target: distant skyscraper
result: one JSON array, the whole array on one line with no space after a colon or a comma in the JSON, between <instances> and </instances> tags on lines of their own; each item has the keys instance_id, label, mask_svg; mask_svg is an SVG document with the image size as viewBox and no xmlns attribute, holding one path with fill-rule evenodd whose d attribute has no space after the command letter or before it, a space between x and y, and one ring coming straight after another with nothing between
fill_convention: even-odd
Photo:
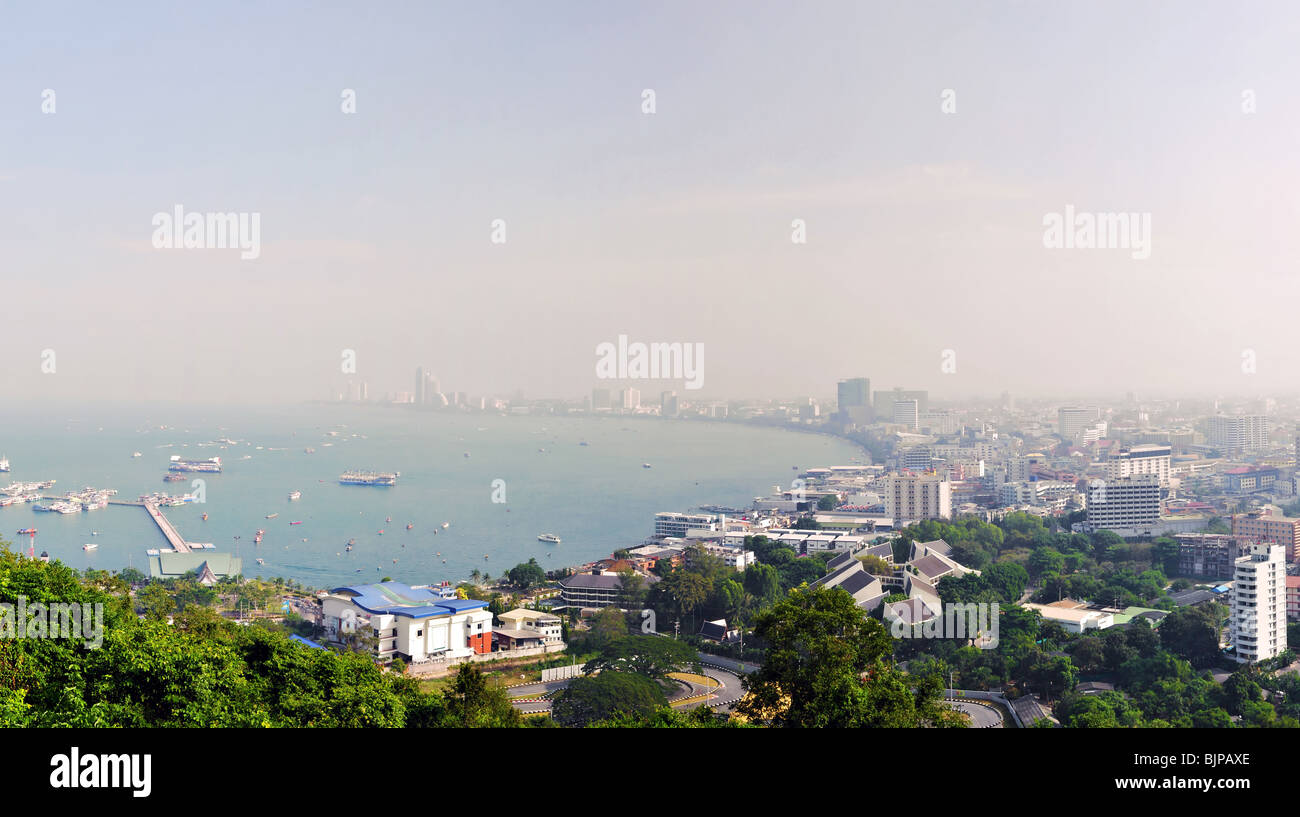
<instances>
[{"instance_id":1,"label":"distant skyscraper","mask_svg":"<svg viewBox=\"0 0 1300 817\"><path fill-rule=\"evenodd\" d=\"M640 393L638 389L628 387L621 391L621 405L624 410L634 410L640 408Z\"/></svg>"},{"instance_id":2,"label":"distant skyscraper","mask_svg":"<svg viewBox=\"0 0 1300 817\"><path fill-rule=\"evenodd\" d=\"M873 401L876 416L883 419L891 418L893 403L897 401L913 400L917 401L917 407L919 414L928 411L928 392L923 390L904 390L899 387L888 391L878 390L874 392Z\"/></svg>"},{"instance_id":3,"label":"distant skyscraper","mask_svg":"<svg viewBox=\"0 0 1300 817\"><path fill-rule=\"evenodd\" d=\"M414 402L418 407L426 404L425 386L426 378L423 367L418 367L415 371L415 381Z\"/></svg>"},{"instance_id":4,"label":"distant skyscraper","mask_svg":"<svg viewBox=\"0 0 1300 817\"><path fill-rule=\"evenodd\" d=\"M1225 416L1221 415L1209 418L1207 438L1207 443L1211 446L1229 451L1238 452L1256 450L1267 448L1269 435L1267 417L1259 415Z\"/></svg>"},{"instance_id":5,"label":"distant skyscraper","mask_svg":"<svg viewBox=\"0 0 1300 817\"><path fill-rule=\"evenodd\" d=\"M678 397L675 391L666 391L661 393L661 415L667 417L677 416L679 412Z\"/></svg>"},{"instance_id":6,"label":"distant skyscraper","mask_svg":"<svg viewBox=\"0 0 1300 817\"><path fill-rule=\"evenodd\" d=\"M914 399L898 400L893 402L891 414L893 423L904 425L913 430L919 428L919 416L918 401Z\"/></svg>"},{"instance_id":7,"label":"distant skyscraper","mask_svg":"<svg viewBox=\"0 0 1300 817\"><path fill-rule=\"evenodd\" d=\"M1066 406L1058 409L1058 433L1067 440L1071 440L1087 427L1093 426L1100 417L1099 409L1095 407Z\"/></svg>"},{"instance_id":8,"label":"distant skyscraper","mask_svg":"<svg viewBox=\"0 0 1300 817\"><path fill-rule=\"evenodd\" d=\"M837 388L837 411L842 419L855 424L864 425L871 421L870 386L870 378L851 378L839 381Z\"/></svg>"},{"instance_id":9,"label":"distant skyscraper","mask_svg":"<svg viewBox=\"0 0 1300 817\"><path fill-rule=\"evenodd\" d=\"M611 408L611 391L606 388L596 388L592 390L591 401L593 410L602 410Z\"/></svg>"}]
</instances>

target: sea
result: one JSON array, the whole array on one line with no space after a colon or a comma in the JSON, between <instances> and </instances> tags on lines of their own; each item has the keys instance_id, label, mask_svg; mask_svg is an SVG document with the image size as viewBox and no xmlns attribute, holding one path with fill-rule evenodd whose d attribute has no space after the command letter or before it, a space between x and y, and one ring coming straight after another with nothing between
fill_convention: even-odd
<instances>
[{"instance_id":1,"label":"sea","mask_svg":"<svg viewBox=\"0 0 1300 817\"><path fill-rule=\"evenodd\" d=\"M58 480L45 496L88 487L117 489L117 500L133 501L146 492L200 493L204 502L162 509L186 541L208 543L242 558L244 576L292 579L308 587L328 588L389 578L415 585L467 579L475 569L494 577L533 557L547 570L582 564L638 544L652 534L655 512L692 510L706 504L743 508L812 467L865 462L868 455L848 441L822 434L717 421L688 421L618 416L538 416L429 412L373 405L306 404L256 408L127 406L39 409L19 405L0 408L0 455L10 460L12 472L0 475L0 488L14 481ZM169 546L142 507L116 506L74 514L41 513L21 504L0 509L0 536L14 550L42 552L75 568L148 570L147 549ZM163 482L172 455L188 459L222 457L222 474L189 473L185 482ZM339 474L350 469L400 472L394 487L339 485ZM557 534L561 544L539 542L542 533ZM15 532L36 527L35 537Z\"/></svg>"}]
</instances>

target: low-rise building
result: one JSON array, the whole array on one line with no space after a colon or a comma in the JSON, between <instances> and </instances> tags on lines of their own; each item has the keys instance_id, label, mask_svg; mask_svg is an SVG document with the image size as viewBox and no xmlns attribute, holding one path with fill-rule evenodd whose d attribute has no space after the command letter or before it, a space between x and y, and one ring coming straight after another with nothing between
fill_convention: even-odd
<instances>
[{"instance_id":1,"label":"low-rise building","mask_svg":"<svg viewBox=\"0 0 1300 817\"><path fill-rule=\"evenodd\" d=\"M520 608L498 615L502 628L512 630L528 630L537 633L545 643L550 644L562 643L562 622L560 618L549 613Z\"/></svg>"},{"instance_id":2,"label":"low-rise building","mask_svg":"<svg viewBox=\"0 0 1300 817\"><path fill-rule=\"evenodd\" d=\"M487 602L467 599L445 599L423 587L412 587L399 582L385 582L377 584L337 587L322 598L323 622L328 639L337 642L360 627L372 628L376 639L375 656L381 659L401 658L409 662L418 663L434 659L461 660L492 651L492 615L487 609Z\"/></svg>"}]
</instances>

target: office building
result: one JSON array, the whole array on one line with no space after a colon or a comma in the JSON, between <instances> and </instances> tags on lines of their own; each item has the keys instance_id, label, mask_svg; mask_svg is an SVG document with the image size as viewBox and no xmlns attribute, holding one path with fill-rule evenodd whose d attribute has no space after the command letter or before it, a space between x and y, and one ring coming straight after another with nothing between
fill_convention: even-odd
<instances>
[{"instance_id":1,"label":"office building","mask_svg":"<svg viewBox=\"0 0 1300 817\"><path fill-rule=\"evenodd\" d=\"M1100 418L1099 408L1093 407L1082 407L1073 406L1058 408L1058 434L1068 440L1072 440L1086 428L1094 426Z\"/></svg>"},{"instance_id":2,"label":"office building","mask_svg":"<svg viewBox=\"0 0 1300 817\"><path fill-rule=\"evenodd\" d=\"M909 400L897 400L893 402L891 414L893 423L905 426L913 431L919 428L919 405L916 399Z\"/></svg>"},{"instance_id":3,"label":"office building","mask_svg":"<svg viewBox=\"0 0 1300 817\"><path fill-rule=\"evenodd\" d=\"M1162 487L1168 487L1172 475L1171 460L1172 448L1168 445L1137 445L1111 454L1107 462L1108 478L1113 479L1144 474L1153 474L1157 476Z\"/></svg>"},{"instance_id":4,"label":"office building","mask_svg":"<svg viewBox=\"0 0 1300 817\"><path fill-rule=\"evenodd\" d=\"M1209 418L1207 429L1207 445L1228 452L1239 452L1261 450L1268 446L1268 428L1267 417L1260 415L1241 415L1235 416L1220 415Z\"/></svg>"},{"instance_id":5,"label":"office building","mask_svg":"<svg viewBox=\"0 0 1300 817\"><path fill-rule=\"evenodd\" d=\"M1123 535L1133 536L1150 535L1159 523L1162 510L1161 494L1159 478L1153 474L1143 474L1133 476L1093 481L1088 485L1086 526L1093 531L1107 529Z\"/></svg>"},{"instance_id":6,"label":"office building","mask_svg":"<svg viewBox=\"0 0 1300 817\"><path fill-rule=\"evenodd\" d=\"M870 378L852 378L839 381L837 388L837 410L842 420L848 422L859 425L869 424L873 419L870 396Z\"/></svg>"},{"instance_id":7,"label":"office building","mask_svg":"<svg viewBox=\"0 0 1300 817\"><path fill-rule=\"evenodd\" d=\"M369 628L375 636L375 657L382 659L400 658L408 662L421 663L427 660L461 660L492 651L492 615L484 601L444 598L428 589L391 581L377 584L337 587L322 598L323 622L328 639L337 642L358 628Z\"/></svg>"},{"instance_id":8,"label":"office building","mask_svg":"<svg viewBox=\"0 0 1300 817\"><path fill-rule=\"evenodd\" d=\"M898 401L915 400L917 404L918 413L923 413L929 411L928 392L923 390L914 390L910 391L899 388L886 391L882 390L875 391L873 395L873 405L876 417L881 418L886 421L891 417L893 404Z\"/></svg>"}]
</instances>

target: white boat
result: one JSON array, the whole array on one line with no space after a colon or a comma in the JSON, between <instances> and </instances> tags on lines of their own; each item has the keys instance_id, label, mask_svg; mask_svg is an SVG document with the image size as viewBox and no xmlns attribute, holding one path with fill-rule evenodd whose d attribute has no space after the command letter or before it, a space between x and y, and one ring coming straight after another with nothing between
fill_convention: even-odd
<instances>
[{"instance_id":1,"label":"white boat","mask_svg":"<svg viewBox=\"0 0 1300 817\"><path fill-rule=\"evenodd\" d=\"M137 458L142 457L142 452L136 451L137 452L133 452L132 456L133 458Z\"/></svg>"},{"instance_id":2,"label":"white boat","mask_svg":"<svg viewBox=\"0 0 1300 817\"><path fill-rule=\"evenodd\" d=\"M542 534L537 537L539 541L556 544L560 544L561 538L554 534Z\"/></svg>"},{"instance_id":3,"label":"white boat","mask_svg":"<svg viewBox=\"0 0 1300 817\"><path fill-rule=\"evenodd\" d=\"M301 498L301 491L294 491L288 494L288 500L296 500Z\"/></svg>"},{"instance_id":4,"label":"white boat","mask_svg":"<svg viewBox=\"0 0 1300 817\"><path fill-rule=\"evenodd\" d=\"M450 523L448 522L444 522L441 526L442 529L446 529L450 527Z\"/></svg>"},{"instance_id":5,"label":"white boat","mask_svg":"<svg viewBox=\"0 0 1300 817\"><path fill-rule=\"evenodd\" d=\"M97 549L98 545L94 543L88 543L83 545L83 551L92 551Z\"/></svg>"},{"instance_id":6,"label":"white boat","mask_svg":"<svg viewBox=\"0 0 1300 817\"><path fill-rule=\"evenodd\" d=\"M9 460L5 457L0 457L0 472L8 472L11 470Z\"/></svg>"}]
</instances>

